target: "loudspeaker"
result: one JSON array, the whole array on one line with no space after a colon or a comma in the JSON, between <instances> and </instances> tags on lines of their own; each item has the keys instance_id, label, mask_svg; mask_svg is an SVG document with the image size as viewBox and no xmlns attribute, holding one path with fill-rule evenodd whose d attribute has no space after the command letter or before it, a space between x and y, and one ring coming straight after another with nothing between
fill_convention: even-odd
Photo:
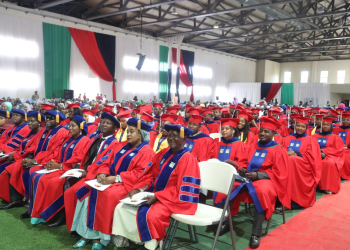
<instances>
[{"instance_id":1,"label":"loudspeaker","mask_svg":"<svg viewBox=\"0 0 350 250\"><path fill-rule=\"evenodd\" d=\"M73 99L74 97L74 91L73 90L69 90L65 89L64 92L64 98L65 100L69 99Z\"/></svg>"},{"instance_id":2,"label":"loudspeaker","mask_svg":"<svg viewBox=\"0 0 350 250\"><path fill-rule=\"evenodd\" d=\"M138 63L136 67L138 70L141 70L142 67L145 59L146 55L142 53L137 53L138 56L139 54L139 59Z\"/></svg>"}]
</instances>

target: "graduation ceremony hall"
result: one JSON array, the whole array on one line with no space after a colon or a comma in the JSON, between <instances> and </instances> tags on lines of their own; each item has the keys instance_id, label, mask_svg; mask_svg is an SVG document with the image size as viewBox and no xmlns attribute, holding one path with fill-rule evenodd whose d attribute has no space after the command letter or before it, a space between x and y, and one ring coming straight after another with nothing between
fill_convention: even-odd
<instances>
[{"instance_id":1,"label":"graduation ceremony hall","mask_svg":"<svg viewBox=\"0 0 350 250\"><path fill-rule=\"evenodd\" d=\"M215 250L350 250L350 242L350 96L350 3L343 0L1 0L0 8L0 250L67 250L71 249L112 250Z\"/></svg>"}]
</instances>

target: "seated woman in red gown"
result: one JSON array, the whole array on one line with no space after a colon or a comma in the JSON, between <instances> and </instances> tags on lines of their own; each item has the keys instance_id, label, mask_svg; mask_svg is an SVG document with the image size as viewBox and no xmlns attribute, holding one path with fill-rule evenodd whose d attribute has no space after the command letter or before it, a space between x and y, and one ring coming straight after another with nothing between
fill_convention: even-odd
<instances>
[{"instance_id":1,"label":"seated woman in red gown","mask_svg":"<svg viewBox=\"0 0 350 250\"><path fill-rule=\"evenodd\" d=\"M350 113L346 112L342 112L342 125L338 127L333 128L334 135L335 134L336 134L340 136L343 141L345 149L344 148L345 159L344 164L341 170L340 171L340 176L344 179L350 180Z\"/></svg>"},{"instance_id":2,"label":"seated woman in red gown","mask_svg":"<svg viewBox=\"0 0 350 250\"><path fill-rule=\"evenodd\" d=\"M60 178L65 172L74 168L76 164L80 163L84 155L85 150L90 142L89 138L86 136L88 132L88 127L83 117L79 115L76 115L70 120L69 133L71 137L66 139L61 146L54 151L54 157L50 162L46 163L46 170L57 170L53 172L45 174L38 174L33 173L30 177L32 202L29 211L31 215L31 223L34 224L43 223L47 222L56 216L57 218L56 222L49 224L48 227L55 227L60 225L65 222L64 201L64 191L74 183L74 179L69 181L67 178Z\"/></svg>"},{"instance_id":3,"label":"seated woman in red gown","mask_svg":"<svg viewBox=\"0 0 350 250\"><path fill-rule=\"evenodd\" d=\"M153 150L149 145L150 140L148 131L152 127L136 118L130 118L127 122L128 126L127 133L127 143L120 143L96 164L98 169L87 173L87 179L93 179L97 178L97 182L104 184L112 184L106 190L102 191L86 186L80 189L76 193L79 199L76 204L71 231L76 231L82 238L72 248L78 248L84 246L90 240L94 241L92 249L101 249L103 245L108 245L112 232L113 212L120 200L124 198L136 183L143 172L152 171L150 164L155 154Z\"/></svg>"},{"instance_id":4,"label":"seated woman in red gown","mask_svg":"<svg viewBox=\"0 0 350 250\"><path fill-rule=\"evenodd\" d=\"M270 218L275 208L276 197L278 197L283 205L290 208L291 192L291 188L289 178L289 164L287 151L283 146L272 140L275 132L280 125L278 121L271 116L261 117L261 125L259 135L259 141L253 144L247 151L246 155L247 159L246 164L241 164L238 168L240 177L236 176L236 180L234 184L233 190L229 198L232 200L231 210L231 214L234 215L239 211L241 201L255 204L255 210L252 234L250 240L249 246L254 249L259 247L260 243L260 237L262 233L262 225L265 220ZM226 197L225 195L218 193L215 203L219 205L223 205Z\"/></svg>"},{"instance_id":5,"label":"seated woman in red gown","mask_svg":"<svg viewBox=\"0 0 350 250\"><path fill-rule=\"evenodd\" d=\"M217 122L213 121L212 116L211 110L209 109L205 110L204 110L201 115L204 116L205 125L209 132L209 134L214 133L219 133L220 131L220 126Z\"/></svg>"},{"instance_id":6,"label":"seated woman in red gown","mask_svg":"<svg viewBox=\"0 0 350 250\"><path fill-rule=\"evenodd\" d=\"M96 118L95 117L92 110L90 109L84 109L81 111L86 122L88 127L88 133L87 135L88 137L96 131L98 127L98 123L95 123Z\"/></svg>"},{"instance_id":7,"label":"seated woman in red gown","mask_svg":"<svg viewBox=\"0 0 350 250\"><path fill-rule=\"evenodd\" d=\"M239 112L238 116L239 120L239 125L238 123L237 128L239 133L237 136L237 138L246 144L249 145L254 143L254 138L255 134L254 133L250 131L249 124L252 120L254 120L253 116L246 111L247 110L243 110Z\"/></svg>"},{"instance_id":8,"label":"seated woman in red gown","mask_svg":"<svg viewBox=\"0 0 350 250\"><path fill-rule=\"evenodd\" d=\"M333 129L332 122L335 118L328 117L324 117L322 121L322 128L320 133L312 136L316 139L320 147L322 159L322 168L321 179L319 183L319 188L329 194L334 193L338 193L340 189L341 185L340 172L343 166L345 158L344 149L344 145L343 141L340 136L333 133L332 130Z\"/></svg>"},{"instance_id":9,"label":"seated woman in red gown","mask_svg":"<svg viewBox=\"0 0 350 250\"><path fill-rule=\"evenodd\" d=\"M291 200L298 204L300 206L305 208L312 206L315 202L315 189L319 182L321 177L322 164L320 150L317 141L306 133L309 119L308 117L300 117L296 119L296 125L295 127L296 133L283 138L283 145L288 151L290 167L290 176L292 189Z\"/></svg>"},{"instance_id":10,"label":"seated woman in red gown","mask_svg":"<svg viewBox=\"0 0 350 250\"><path fill-rule=\"evenodd\" d=\"M168 141L170 149L165 149L156 155L152 162L153 174L141 176L136 184L132 187L132 191L127 194L129 198L141 191L145 191L153 194L145 198L147 203L139 207L126 205L121 203L116 207L114 213L112 233L120 238L124 237L136 242L145 244L139 249L156 249L158 242L162 240L166 235L165 229L169 226L171 213L192 215L196 212L199 199L200 185L200 173L197 160L183 147L186 139L192 132L192 131L179 125L170 125L168 124L163 127L169 132L168 137Z\"/></svg>"},{"instance_id":11,"label":"seated woman in red gown","mask_svg":"<svg viewBox=\"0 0 350 250\"><path fill-rule=\"evenodd\" d=\"M321 131L322 118L326 115L323 114L319 114L315 115L315 126L314 126L308 130L310 130L310 135L313 135L317 133L320 133Z\"/></svg>"},{"instance_id":12,"label":"seated woman in red gown","mask_svg":"<svg viewBox=\"0 0 350 250\"><path fill-rule=\"evenodd\" d=\"M202 118L204 117L197 115L191 115L190 120L189 118L188 128L193 131L193 134L186 139L184 146L184 148L191 152L194 157L199 161L197 162L208 160L213 146L212 142L212 138L208 135L199 131L202 126Z\"/></svg>"},{"instance_id":13,"label":"seated woman in red gown","mask_svg":"<svg viewBox=\"0 0 350 250\"><path fill-rule=\"evenodd\" d=\"M41 122L45 121L45 117L40 113L36 111L29 111L27 114L27 120L28 126L31 130L28 136L24 138L17 152L10 153L6 160L7 160L7 165L4 171L0 175L0 197L5 201L9 203L4 206L0 207L0 209L9 209L13 207L19 206L23 206L24 190L22 182L22 174L28 169L21 166L21 161L25 158L27 154L27 149L42 135L38 132L42 129L40 128Z\"/></svg>"}]
</instances>

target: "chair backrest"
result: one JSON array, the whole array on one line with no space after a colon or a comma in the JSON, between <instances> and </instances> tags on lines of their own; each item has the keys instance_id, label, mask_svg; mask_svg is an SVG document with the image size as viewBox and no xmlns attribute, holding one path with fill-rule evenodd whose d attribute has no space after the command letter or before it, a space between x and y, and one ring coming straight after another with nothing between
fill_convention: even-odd
<instances>
[{"instance_id":1,"label":"chair backrest","mask_svg":"<svg viewBox=\"0 0 350 250\"><path fill-rule=\"evenodd\" d=\"M208 135L213 139L220 138L221 134L219 133L212 133Z\"/></svg>"},{"instance_id":2,"label":"chair backrest","mask_svg":"<svg viewBox=\"0 0 350 250\"><path fill-rule=\"evenodd\" d=\"M229 193L230 186L233 176L237 174L236 169L231 165L223 162L217 161L206 161L202 162L199 162L200 171L201 179L201 188L227 194Z\"/></svg>"}]
</instances>

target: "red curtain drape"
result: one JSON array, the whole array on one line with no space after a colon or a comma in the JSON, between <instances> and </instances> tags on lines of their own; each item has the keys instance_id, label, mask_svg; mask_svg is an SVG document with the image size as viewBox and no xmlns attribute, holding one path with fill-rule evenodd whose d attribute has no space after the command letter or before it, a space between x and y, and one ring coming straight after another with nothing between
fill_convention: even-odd
<instances>
[{"instance_id":1,"label":"red curtain drape","mask_svg":"<svg viewBox=\"0 0 350 250\"><path fill-rule=\"evenodd\" d=\"M184 62L182 53L180 51L180 66L179 64L180 78L181 80L187 87L191 87L192 88L191 91L190 101L194 101L193 88L192 82L190 80L188 76L186 68ZM177 65L177 60L176 62L177 56L177 48L172 48L172 59L174 64Z\"/></svg>"},{"instance_id":2,"label":"red curtain drape","mask_svg":"<svg viewBox=\"0 0 350 250\"><path fill-rule=\"evenodd\" d=\"M110 73L108 69L100 52L96 39L95 35L93 32L72 28L68 28L73 39L82 55L87 63L91 69L97 76L106 81L113 82L113 99L116 100L115 85L114 78Z\"/></svg>"},{"instance_id":3,"label":"red curtain drape","mask_svg":"<svg viewBox=\"0 0 350 250\"><path fill-rule=\"evenodd\" d=\"M272 83L270 90L267 96L266 97L266 102L268 102L273 98L274 98L281 87L282 85L282 83Z\"/></svg>"}]
</instances>

